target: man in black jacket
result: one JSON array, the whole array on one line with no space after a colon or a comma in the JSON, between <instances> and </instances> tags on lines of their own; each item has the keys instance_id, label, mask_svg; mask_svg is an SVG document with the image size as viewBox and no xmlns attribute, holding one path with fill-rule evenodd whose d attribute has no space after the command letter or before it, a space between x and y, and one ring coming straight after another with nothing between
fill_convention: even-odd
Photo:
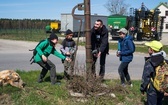
<instances>
[{"instance_id":1,"label":"man in black jacket","mask_svg":"<svg viewBox=\"0 0 168 105\"><path fill-rule=\"evenodd\" d=\"M95 63L96 65L97 58L100 57L100 70L99 75L100 79L104 79L105 71L105 66L106 54L108 54L109 50L108 35L108 30L105 25L104 26L102 20L98 19L99 20L95 21L94 27L92 28L91 33L91 37L92 53L93 57L92 72L93 75L96 76Z\"/></svg>"}]
</instances>

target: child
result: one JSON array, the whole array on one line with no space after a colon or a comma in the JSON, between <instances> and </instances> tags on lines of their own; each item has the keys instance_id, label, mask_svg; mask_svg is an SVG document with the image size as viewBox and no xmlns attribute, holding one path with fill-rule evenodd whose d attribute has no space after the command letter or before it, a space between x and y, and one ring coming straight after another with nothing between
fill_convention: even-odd
<instances>
[{"instance_id":1,"label":"child","mask_svg":"<svg viewBox=\"0 0 168 105\"><path fill-rule=\"evenodd\" d=\"M65 79L71 79L69 78L73 76L74 68L74 56L76 49L76 44L74 40L72 39L73 35L73 33L69 28L66 32L66 36L64 40L62 42L60 49L63 55L67 56L67 57L71 58L72 61L70 62L66 62L68 61L63 62L64 64L64 73Z\"/></svg>"},{"instance_id":2,"label":"child","mask_svg":"<svg viewBox=\"0 0 168 105\"><path fill-rule=\"evenodd\" d=\"M133 54L135 50L135 46L133 42L133 37L127 34L128 31L124 28L122 28L118 31L120 38L118 42L118 50L116 56L117 54L117 58L118 56L121 62L120 66L119 64L118 72L120 77L121 83L121 84L124 88L126 85L125 80L127 81L128 85L131 85L129 86L133 87L130 76L128 70L129 63L131 62L133 58Z\"/></svg>"},{"instance_id":3,"label":"child","mask_svg":"<svg viewBox=\"0 0 168 105\"><path fill-rule=\"evenodd\" d=\"M149 57L145 57L145 62L142 78L142 83L140 87L140 90L143 95L145 91L147 94L147 104L150 105L162 105L162 100L164 96L164 93L162 93L156 90L156 88L154 86L152 81L151 80L152 77L153 79L156 73L155 72L155 68L163 63L164 59L162 51L163 44L158 41L150 41L152 42L148 42L144 44L149 47L148 50L149 55L150 55Z\"/></svg>"},{"instance_id":4,"label":"child","mask_svg":"<svg viewBox=\"0 0 168 105\"><path fill-rule=\"evenodd\" d=\"M39 77L38 82L39 83L40 83L44 80L43 79L47 73L48 71L49 69L50 71L50 77L51 83L53 86L56 82L56 69L54 63L51 62L48 58L49 55L52 54L58 57L63 60L70 61L71 61L71 60L60 53L55 49L55 47L58 41L58 37L53 33L51 33L50 37L45 40L38 45L37 46L35 50L37 51L36 55L34 57L34 62L38 64L42 67L42 70Z\"/></svg>"}]
</instances>

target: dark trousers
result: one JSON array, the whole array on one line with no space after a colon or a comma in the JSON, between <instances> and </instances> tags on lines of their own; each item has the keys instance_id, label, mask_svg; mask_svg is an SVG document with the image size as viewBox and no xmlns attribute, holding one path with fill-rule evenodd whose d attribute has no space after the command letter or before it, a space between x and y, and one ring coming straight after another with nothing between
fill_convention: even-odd
<instances>
[{"instance_id":1,"label":"dark trousers","mask_svg":"<svg viewBox=\"0 0 168 105\"><path fill-rule=\"evenodd\" d=\"M161 93L155 90L155 88L152 88L154 87L150 85L149 89L147 89L147 105L162 105L162 100L164 96L164 93Z\"/></svg>"},{"instance_id":2,"label":"dark trousers","mask_svg":"<svg viewBox=\"0 0 168 105\"><path fill-rule=\"evenodd\" d=\"M122 84L126 83L125 82L125 78L127 81L127 82L131 82L130 76L128 72L128 66L130 62L121 62L120 66L119 64L118 72L120 77L121 83Z\"/></svg>"},{"instance_id":3,"label":"dark trousers","mask_svg":"<svg viewBox=\"0 0 168 105\"><path fill-rule=\"evenodd\" d=\"M45 62L41 61L36 63L39 64L42 68L42 70L40 74L39 79L43 79L47 73L49 69L50 71L50 76L51 84L55 84L56 82L56 68L54 64L49 60L46 61L48 62Z\"/></svg>"},{"instance_id":4,"label":"dark trousers","mask_svg":"<svg viewBox=\"0 0 168 105\"><path fill-rule=\"evenodd\" d=\"M101 53L100 58L100 66L99 77L100 75L103 79L104 78L105 72L105 65L106 57L106 53ZM96 75L96 70L94 69L96 69L95 65L96 67L95 63L96 65L97 57L93 56L93 60L92 69L92 74Z\"/></svg>"}]
</instances>

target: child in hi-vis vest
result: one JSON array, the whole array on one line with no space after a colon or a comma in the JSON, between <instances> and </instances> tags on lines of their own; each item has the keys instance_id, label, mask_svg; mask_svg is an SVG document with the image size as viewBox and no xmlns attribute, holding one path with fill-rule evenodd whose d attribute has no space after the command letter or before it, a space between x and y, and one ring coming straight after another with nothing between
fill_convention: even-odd
<instances>
[{"instance_id":1,"label":"child in hi-vis vest","mask_svg":"<svg viewBox=\"0 0 168 105\"><path fill-rule=\"evenodd\" d=\"M64 75L65 79L71 79L69 78L73 76L74 68L74 64L75 60L74 62L74 56L76 49L76 44L74 40L72 39L73 37L73 32L69 29L68 29L65 34L66 34L66 36L64 40L63 40L61 45L60 50L64 56L65 55L67 57L71 58L72 61L70 62L65 61L63 62L64 64Z\"/></svg>"}]
</instances>

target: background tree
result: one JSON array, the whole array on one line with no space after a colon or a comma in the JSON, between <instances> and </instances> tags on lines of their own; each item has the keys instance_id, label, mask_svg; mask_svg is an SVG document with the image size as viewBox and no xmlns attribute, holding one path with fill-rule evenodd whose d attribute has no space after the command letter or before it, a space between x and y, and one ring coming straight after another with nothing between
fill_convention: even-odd
<instances>
[{"instance_id":1,"label":"background tree","mask_svg":"<svg viewBox=\"0 0 168 105\"><path fill-rule=\"evenodd\" d=\"M128 14L127 9L128 11L129 4L125 4L125 2L124 4L125 0L109 0L105 5L105 6L110 13L110 15L118 14L121 15L127 15Z\"/></svg>"},{"instance_id":2,"label":"background tree","mask_svg":"<svg viewBox=\"0 0 168 105\"><path fill-rule=\"evenodd\" d=\"M12 19L0 18L0 29L42 29L44 30L46 25L48 25L52 22L59 22L60 24L60 20L43 19Z\"/></svg>"}]
</instances>

